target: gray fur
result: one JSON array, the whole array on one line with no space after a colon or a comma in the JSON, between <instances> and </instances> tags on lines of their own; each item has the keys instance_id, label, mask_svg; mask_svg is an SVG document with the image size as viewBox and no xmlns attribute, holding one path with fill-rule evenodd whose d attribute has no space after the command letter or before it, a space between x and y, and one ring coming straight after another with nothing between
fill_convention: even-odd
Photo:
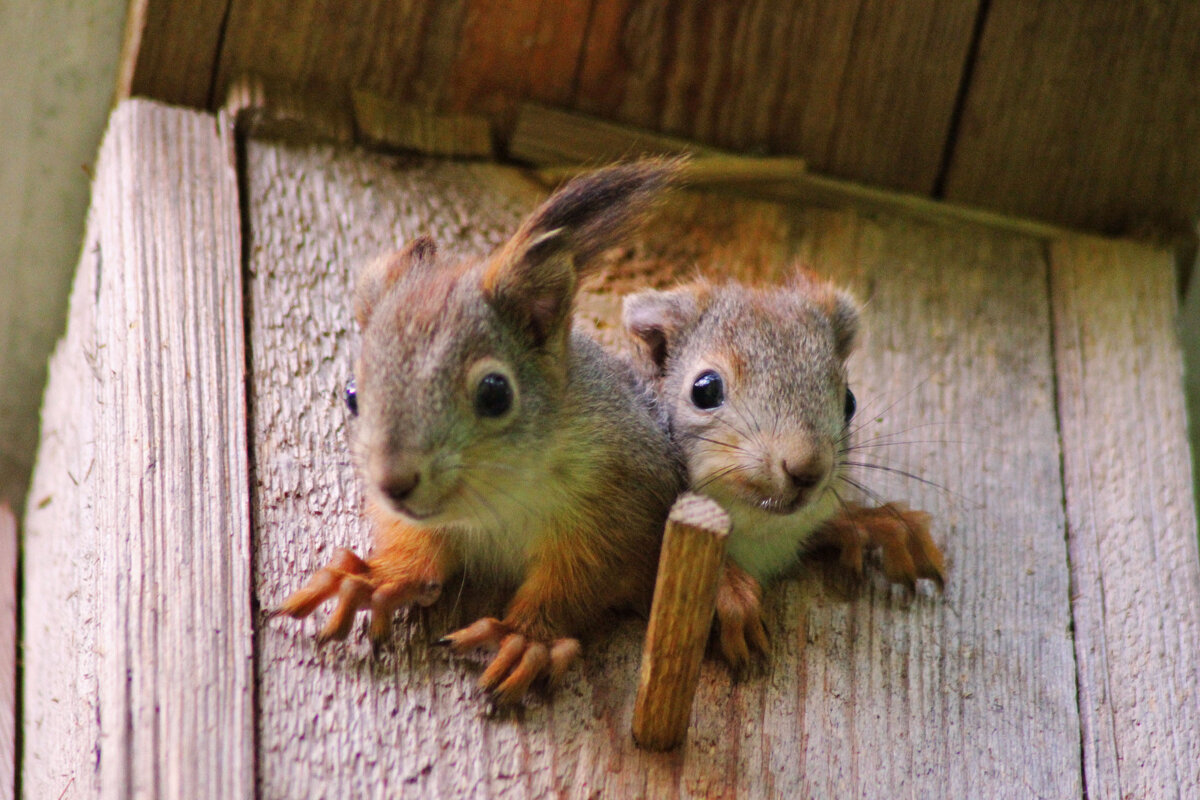
<instances>
[{"instance_id":1,"label":"gray fur","mask_svg":"<svg viewBox=\"0 0 1200 800\"><path fill-rule=\"evenodd\" d=\"M714 286L704 282L667 291L645 291L626 298L624 312L625 326L643 343L642 358L665 409L669 431L681 450L692 486L723 502L736 525L730 540L730 556L760 581L787 567L814 529L838 507L828 488L838 474L839 440L844 432L845 360L855 344L859 310L850 295L807 281L798 286L764 289L730 283ZM712 410L697 409L691 401L691 387L699 373L712 368L722 376L726 395L724 405ZM792 463L824 464L829 470L810 497L792 488L785 465Z\"/></svg>"},{"instance_id":2,"label":"gray fur","mask_svg":"<svg viewBox=\"0 0 1200 800\"><path fill-rule=\"evenodd\" d=\"M621 531L609 541L589 541L587 548L607 570L652 572L665 513L682 487L682 470L675 449L654 416L653 395L627 364L613 357L583 333L569 330L576 275L601 248L601 238L623 230L646 201L640 194L629 208L620 206L620 192L590 190L586 181L565 199L555 195L490 259L468 264L438 262L432 246L416 245L370 265L360 277L355 310L363 323L362 350L356 366L359 414L355 438L370 494L379 506L422 524L453 531L461 537L464 560L513 580L521 576L542 539L572 529L595 539L599 530ZM473 372L481 366L509 377L516 393L515 410L503 419L486 419L475 413ZM421 478L411 498L401 505L389 501L384 488L390 476L408 469L419 469ZM547 235L538 222L547 219L584 228ZM562 306L530 328L530 307ZM592 205L585 209L570 207L570 199ZM629 188L628 170L616 175ZM564 268L572 272L565 281L557 277ZM632 540L640 552L626 552ZM643 168L636 175L658 175Z\"/></svg>"}]
</instances>

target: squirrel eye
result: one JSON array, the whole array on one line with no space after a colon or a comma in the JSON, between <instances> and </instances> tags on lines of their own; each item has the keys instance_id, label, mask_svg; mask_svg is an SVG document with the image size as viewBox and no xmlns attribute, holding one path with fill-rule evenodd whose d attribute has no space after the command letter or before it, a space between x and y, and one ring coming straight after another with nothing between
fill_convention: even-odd
<instances>
[{"instance_id":1,"label":"squirrel eye","mask_svg":"<svg viewBox=\"0 0 1200 800\"><path fill-rule=\"evenodd\" d=\"M489 373L482 378L476 390L474 405L477 415L482 417L493 418L501 417L509 411L513 402L513 391L509 381L502 373Z\"/></svg>"},{"instance_id":2,"label":"squirrel eye","mask_svg":"<svg viewBox=\"0 0 1200 800\"><path fill-rule=\"evenodd\" d=\"M856 411L856 398L848 386L845 393L844 406L844 423L848 426L852 419Z\"/></svg>"},{"instance_id":3,"label":"squirrel eye","mask_svg":"<svg viewBox=\"0 0 1200 800\"><path fill-rule=\"evenodd\" d=\"M356 383L352 378L345 387L344 396L345 403L352 416L358 416L358 408Z\"/></svg>"},{"instance_id":4,"label":"squirrel eye","mask_svg":"<svg viewBox=\"0 0 1200 800\"><path fill-rule=\"evenodd\" d=\"M718 407L723 404L724 400L723 382L719 374L712 370L706 370L697 377L692 385L691 397L693 404L698 408L705 410L710 410Z\"/></svg>"}]
</instances>

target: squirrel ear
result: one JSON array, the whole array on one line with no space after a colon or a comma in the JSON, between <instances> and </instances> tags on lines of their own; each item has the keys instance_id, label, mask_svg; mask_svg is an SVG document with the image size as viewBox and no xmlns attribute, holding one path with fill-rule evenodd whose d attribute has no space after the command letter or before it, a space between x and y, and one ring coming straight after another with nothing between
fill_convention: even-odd
<instances>
[{"instance_id":1,"label":"squirrel ear","mask_svg":"<svg viewBox=\"0 0 1200 800\"><path fill-rule=\"evenodd\" d=\"M593 269L597 256L621 241L650 206L652 200L677 174L683 160L644 160L606 168L578 177L559 189L528 218L514 236L490 259L481 282L484 295L494 307L528 331L538 346L566 327L579 280Z\"/></svg>"},{"instance_id":2,"label":"squirrel ear","mask_svg":"<svg viewBox=\"0 0 1200 800\"><path fill-rule=\"evenodd\" d=\"M378 257L361 269L356 282L354 305L354 313L360 328L365 328L370 318L376 303L402 276L414 268L433 264L436 259L436 244L429 236L420 236L407 243L403 248Z\"/></svg>"},{"instance_id":3,"label":"squirrel ear","mask_svg":"<svg viewBox=\"0 0 1200 800\"><path fill-rule=\"evenodd\" d=\"M836 289L833 307L830 317L835 339L835 351L840 359L844 359L848 357L857 343L860 311L857 301L847 292Z\"/></svg>"},{"instance_id":4,"label":"squirrel ear","mask_svg":"<svg viewBox=\"0 0 1200 800\"><path fill-rule=\"evenodd\" d=\"M664 370L667 360L681 332L695 322L700 312L696 296L688 290L659 291L655 290L645 290L626 297L623 303L623 323L628 330L645 344L651 359L660 375Z\"/></svg>"},{"instance_id":5,"label":"squirrel ear","mask_svg":"<svg viewBox=\"0 0 1200 800\"><path fill-rule=\"evenodd\" d=\"M502 316L529 334L539 348L556 333L565 329L576 288L576 271L572 255L566 248L563 231L559 229L544 232L528 241L519 241L516 236L491 261L485 270L482 285L485 298Z\"/></svg>"}]
</instances>

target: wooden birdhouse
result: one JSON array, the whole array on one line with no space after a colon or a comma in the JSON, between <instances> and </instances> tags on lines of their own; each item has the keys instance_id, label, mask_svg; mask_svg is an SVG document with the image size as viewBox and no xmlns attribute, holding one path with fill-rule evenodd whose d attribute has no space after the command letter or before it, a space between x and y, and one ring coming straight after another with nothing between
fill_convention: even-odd
<instances>
[{"instance_id":1,"label":"wooden birdhouse","mask_svg":"<svg viewBox=\"0 0 1200 800\"><path fill-rule=\"evenodd\" d=\"M53 359L24 539L21 786L28 797L1184 797L1200 795L1200 566L1177 336L1177 256L1186 254L1200 196L1200 7L1182 2L1091 3L622 0L510 1L133 0L116 106L100 154L67 331ZM682 744L663 753L640 747L632 736L647 620L621 614L583 641L583 656L553 693L534 693L520 708L492 714L474 686L480 667L431 644L487 607L465 577L428 610L402 611L379 653L360 635L319 647L319 621L266 618L341 546L365 554L371 542L342 393L360 343L351 308L353 271L376 255L424 233L455 255L491 252L561 180L616 159L690 153L688 179L585 287L577 312L604 343L616 340L622 294L700 275L773 284L802 264L863 300L862 342L848 364L861 422L856 479L875 502L898 501L926 511L947 565L946 586L897 587L869 563L862 579L813 552L763 593L770 652L737 676L710 653L699 665Z\"/></svg>"}]
</instances>

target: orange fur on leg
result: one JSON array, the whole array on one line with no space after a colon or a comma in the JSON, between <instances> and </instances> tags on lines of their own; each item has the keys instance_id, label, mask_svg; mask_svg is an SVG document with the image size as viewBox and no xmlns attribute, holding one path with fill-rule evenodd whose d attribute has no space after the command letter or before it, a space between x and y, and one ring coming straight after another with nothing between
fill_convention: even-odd
<instances>
[{"instance_id":1,"label":"orange fur on leg","mask_svg":"<svg viewBox=\"0 0 1200 800\"><path fill-rule=\"evenodd\" d=\"M498 650L479 680L479 686L500 705L518 704L535 679L544 678L556 683L580 654L580 645L574 635L593 624L611 604L613 587L603 570L589 569L589 564L579 562L595 558L595 554L580 551L577 540L550 539L534 561L535 565L515 594L504 620L485 618L447 636L441 641L458 652L484 647Z\"/></svg>"},{"instance_id":2,"label":"orange fur on leg","mask_svg":"<svg viewBox=\"0 0 1200 800\"><path fill-rule=\"evenodd\" d=\"M414 603L428 605L436 599L446 578L459 567L457 555L437 531L416 528L396 521L385 521L376 513L375 548L365 561L347 549L338 549L330 563L316 572L306 585L288 598L272 615L284 614L297 618L307 617L322 603L336 595L337 603L317 640L343 639L348 635L356 612L366 607L371 612L370 638L377 645L391 634L392 615L402 606Z\"/></svg>"},{"instance_id":3,"label":"orange fur on leg","mask_svg":"<svg viewBox=\"0 0 1200 800\"><path fill-rule=\"evenodd\" d=\"M924 511L914 510L901 503L889 503L876 508L847 504L844 511L825 524L818 535L817 543L831 545L839 549L841 564L858 574L862 572L863 554L866 549L880 548L883 572L890 580L914 588L917 579L924 578L934 581L940 590L945 588L945 559L929 533L930 515Z\"/></svg>"},{"instance_id":4,"label":"orange fur on leg","mask_svg":"<svg viewBox=\"0 0 1200 800\"><path fill-rule=\"evenodd\" d=\"M758 582L741 568L731 561L727 561L718 586L715 616L718 628L718 641L722 656L735 672L742 671L749 665L752 651L762 654L769 652L769 643L763 622L761 605L762 589Z\"/></svg>"}]
</instances>

